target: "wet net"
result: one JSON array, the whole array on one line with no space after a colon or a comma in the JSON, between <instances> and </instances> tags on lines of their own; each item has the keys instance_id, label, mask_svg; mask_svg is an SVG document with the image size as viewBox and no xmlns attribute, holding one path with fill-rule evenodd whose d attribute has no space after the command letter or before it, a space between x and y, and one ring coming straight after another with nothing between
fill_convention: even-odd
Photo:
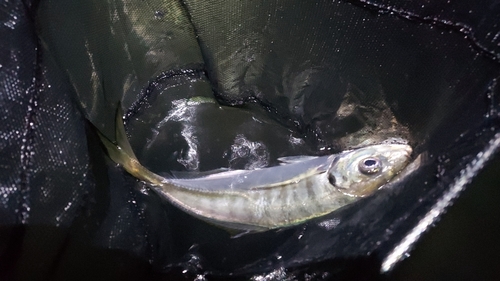
<instances>
[{"instance_id":1,"label":"wet net","mask_svg":"<svg viewBox=\"0 0 500 281\"><path fill-rule=\"evenodd\" d=\"M318 1L158 1L101 0L88 1L1 1L0 6L0 107L3 113L0 129L0 270L6 279L117 279L216 280L225 278L262 280L325 279L340 277L347 269L367 265L373 274L388 272L409 252L422 233L432 225L496 152L500 143L499 117L500 1L372 1L358 0ZM95 132L96 128L113 140L117 105L125 109L124 119L132 147L142 164L160 174L170 175L175 171L197 173L223 167L233 169L254 169L276 165L279 157L294 155L326 155L391 138L406 139L420 158L418 169L392 186L329 215L290 228L233 238L224 230L191 217L166 202L107 158Z\"/></svg>"}]
</instances>

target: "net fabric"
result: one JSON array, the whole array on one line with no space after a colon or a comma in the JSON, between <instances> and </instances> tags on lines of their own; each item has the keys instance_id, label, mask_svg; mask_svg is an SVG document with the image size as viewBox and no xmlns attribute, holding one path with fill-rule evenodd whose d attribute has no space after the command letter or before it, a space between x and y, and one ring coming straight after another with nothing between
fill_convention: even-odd
<instances>
[{"instance_id":1,"label":"net fabric","mask_svg":"<svg viewBox=\"0 0 500 281\"><path fill-rule=\"evenodd\" d=\"M42 51L35 30L34 16L36 12L37 4L32 2L4 2L0 4L1 23L0 32L2 38L10 38L1 42L3 51L0 57L0 104L2 115L0 160L1 164L0 207L0 230L2 237L2 276L7 279L16 268L31 268L43 275L62 248L69 228L74 222L76 217L87 210L89 195L93 192L94 182L90 177L88 152L85 140L84 118L75 109L73 101L67 93L73 90L64 80L48 54ZM45 260L40 261L36 253L43 253ZM30 278L30 273L17 275L21 278Z\"/></svg>"},{"instance_id":2,"label":"net fabric","mask_svg":"<svg viewBox=\"0 0 500 281\"><path fill-rule=\"evenodd\" d=\"M450 28L465 35L467 40L469 40L474 48L480 52L497 60L499 49L498 40L500 39L495 31L499 28L497 19L500 13L499 3L492 1L479 1L472 3L465 1L435 1L422 3L410 1L401 2L395 1L379 1L353 0L351 3L383 13L393 13L403 18L433 24L437 26Z\"/></svg>"},{"instance_id":3,"label":"net fabric","mask_svg":"<svg viewBox=\"0 0 500 281\"><path fill-rule=\"evenodd\" d=\"M50 57L45 55L41 50L34 30L31 16L34 11L20 3L9 10L9 15L2 26L2 34L11 38L3 43L6 52L2 52L2 85L1 104L4 112L2 130L2 223L7 224L47 224L59 226L69 226L85 201L83 197L92 189L93 183L88 177L89 167L86 143L80 140L85 139L84 120L76 111L69 95L59 94L72 91L70 87L61 78ZM3 11L6 16L7 6Z\"/></svg>"},{"instance_id":4,"label":"net fabric","mask_svg":"<svg viewBox=\"0 0 500 281\"><path fill-rule=\"evenodd\" d=\"M122 100L124 105L128 106L137 101L143 87L164 71L191 64L201 63L202 61L193 31L181 6L177 1L155 1L142 3L135 1L99 1L89 2L43 1L40 5L38 18L41 23L40 38L45 42L61 68L65 71L77 94L79 104L85 111L86 117L109 135L113 137L114 117L117 101Z\"/></svg>"},{"instance_id":5,"label":"net fabric","mask_svg":"<svg viewBox=\"0 0 500 281\"><path fill-rule=\"evenodd\" d=\"M388 1L269 1L256 4L252 1L45 1L36 4L2 2L1 34L14 40L2 41L1 68L1 106L7 114L2 115L2 230L13 246L1 246L15 256L13 274L40 272L60 280L76 274L97 278L122 272L124 278L224 278L228 275L261 278L329 278L353 265L346 260L381 262L433 211L449 194L458 179L482 161L488 148L495 148L498 116L497 3L490 0L480 4L453 1L421 5L421 1L392 2ZM385 190L342 211L290 229L230 239L227 232L201 222L170 206L106 159L91 126L86 127L83 115L112 139L114 135L114 116L118 101L127 109L125 121L133 149L144 164L160 174L175 170L203 171L221 167L252 168L275 164L276 158L287 155L332 153L360 143L360 137L390 136L403 131L417 152L427 152L428 158L418 171L394 189ZM47 258L31 271L27 270L43 252ZM116 269L116 260L125 266Z\"/></svg>"},{"instance_id":6,"label":"net fabric","mask_svg":"<svg viewBox=\"0 0 500 281\"><path fill-rule=\"evenodd\" d=\"M310 132L313 139L326 141L339 138L335 133L344 123L337 113L343 98L348 94L353 95L372 108L384 101L394 104L391 108L400 122L409 123L415 137L423 137L443 119L438 114L447 115L446 110L453 110L461 104L453 90L441 91L447 87L470 87L459 83L467 83L468 79L461 79L454 57L468 57L468 62L459 67L476 71L474 52L470 51L471 46L455 28L441 28L430 23L418 25L419 21L412 22L387 14L391 11L381 3L379 11L385 12L374 16L370 9L359 9L348 1L318 2L313 5L297 2L287 3L286 8L278 1L255 6L245 2L215 5L228 10L224 13L219 13L214 9L206 8L201 2L193 1L192 5L187 1L200 42L214 50L206 55L209 73L217 82L217 91L228 104L236 104L249 99L255 99L265 106L270 103L277 116L284 115L300 131ZM247 11L255 17L246 17L245 13L230 11ZM300 13L300 24L295 23ZM393 36L402 32L406 36ZM252 9L260 9L253 14ZM215 44L221 41L227 44ZM216 19L208 21L203 18Z\"/></svg>"}]
</instances>

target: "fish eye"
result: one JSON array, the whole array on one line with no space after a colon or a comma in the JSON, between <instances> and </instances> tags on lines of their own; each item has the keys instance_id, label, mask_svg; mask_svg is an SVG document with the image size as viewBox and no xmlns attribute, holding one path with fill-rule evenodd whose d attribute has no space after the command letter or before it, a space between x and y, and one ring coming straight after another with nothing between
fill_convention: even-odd
<instances>
[{"instance_id":1,"label":"fish eye","mask_svg":"<svg viewBox=\"0 0 500 281\"><path fill-rule=\"evenodd\" d=\"M331 174L329 174L328 177L328 179L331 185L332 184L334 186L335 186L336 180L335 176L334 176Z\"/></svg>"},{"instance_id":2,"label":"fish eye","mask_svg":"<svg viewBox=\"0 0 500 281\"><path fill-rule=\"evenodd\" d=\"M361 160L358 165L359 171L364 174L368 175L372 175L378 173L381 167L380 160L377 158L373 157L369 157Z\"/></svg>"}]
</instances>

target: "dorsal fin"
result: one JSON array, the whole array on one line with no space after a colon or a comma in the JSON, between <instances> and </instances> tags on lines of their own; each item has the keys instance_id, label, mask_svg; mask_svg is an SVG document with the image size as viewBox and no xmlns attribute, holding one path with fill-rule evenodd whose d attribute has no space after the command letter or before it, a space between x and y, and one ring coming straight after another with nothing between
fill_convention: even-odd
<instances>
[{"instance_id":1,"label":"dorsal fin","mask_svg":"<svg viewBox=\"0 0 500 281\"><path fill-rule=\"evenodd\" d=\"M280 163L280 165L284 165L296 163L309 160L316 158L318 158L317 156L299 155L297 156L289 156L281 157L277 159Z\"/></svg>"}]
</instances>

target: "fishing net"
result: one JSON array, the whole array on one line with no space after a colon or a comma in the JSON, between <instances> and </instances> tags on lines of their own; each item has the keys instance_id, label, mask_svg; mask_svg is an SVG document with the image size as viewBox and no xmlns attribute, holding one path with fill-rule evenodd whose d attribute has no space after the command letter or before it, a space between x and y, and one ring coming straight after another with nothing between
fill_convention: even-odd
<instances>
[{"instance_id":1,"label":"fishing net","mask_svg":"<svg viewBox=\"0 0 500 281\"><path fill-rule=\"evenodd\" d=\"M88 1L2 1L0 5L0 107L2 111L0 163L0 271L4 277L25 280L48 279L64 280L115 279L216 280L228 278L262 280L325 279L340 278L352 268L365 268L368 276L390 271L410 251L422 233L431 227L498 149L500 144L499 115L500 1L401 1L379 0L297 1L162 1L98 0ZM108 159L96 134L96 128L114 140L116 107L125 108L124 120L132 147L142 164L163 176L178 172L200 173L217 168L254 169L276 165L279 157L294 155L325 155L389 139L407 139L420 163L414 171L387 188L331 214L294 227L232 238L228 232L192 217L169 204Z\"/></svg>"}]
</instances>

